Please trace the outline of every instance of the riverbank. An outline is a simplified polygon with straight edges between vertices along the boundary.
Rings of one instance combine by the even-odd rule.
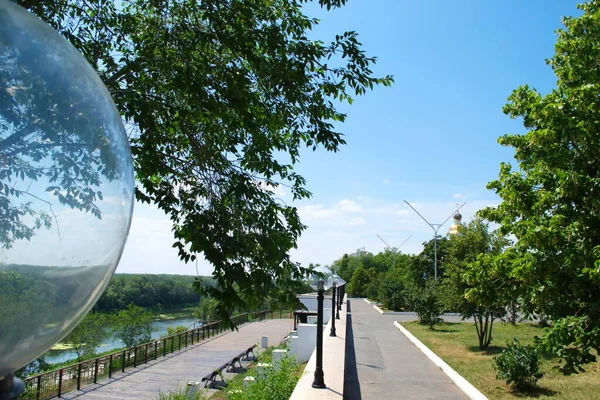
[[[194,318],[194,312],[197,306],[195,305],[188,305],[188,306],[173,308],[151,308],[147,309],[154,317],[154,321],[168,321],[178,319],[190,319]]]

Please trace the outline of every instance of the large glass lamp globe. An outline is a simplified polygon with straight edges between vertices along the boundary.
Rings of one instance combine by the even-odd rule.
[[[308,278],[308,282],[313,290],[327,290],[332,287],[333,281],[332,274],[331,270],[327,267],[323,266],[318,266],[312,270]]]
[[[12,2],[0,0],[0,379],[11,374],[48,350],[74,328],[95,303],[104,290],[119,261],[130,225],[133,206],[134,179],[131,154],[121,118],[107,90],[95,72],[78,51],[46,24]]]
[[[340,287],[344,285],[345,285],[346,281],[344,280],[336,274],[335,273],[332,277],[333,283],[334,285],[335,283],[336,287]]]

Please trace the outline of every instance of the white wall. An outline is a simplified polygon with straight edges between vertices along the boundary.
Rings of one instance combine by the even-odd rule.
[[[295,336],[288,336],[287,340],[289,347],[289,354],[295,356],[297,362],[304,362],[309,360],[316,346],[317,324],[308,324],[300,323],[297,327],[297,331]],[[323,313],[324,321],[323,323],[324,331],[329,321],[331,316],[331,308],[326,308]],[[323,334],[328,334],[328,331]]]
[[[318,305],[317,296],[310,294],[306,294],[304,295],[299,295],[297,296],[301,303],[310,311],[317,311]],[[331,308],[332,305],[331,300],[331,295],[325,295],[323,302],[323,308]]]

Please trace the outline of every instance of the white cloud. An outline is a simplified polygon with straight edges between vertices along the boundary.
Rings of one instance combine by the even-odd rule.
[[[453,195],[454,199],[460,200],[465,199],[465,196],[464,195],[460,193],[457,193]]]
[[[362,217],[353,217],[348,223],[348,225],[353,226],[365,225],[367,223],[365,219]]]
[[[387,179],[385,179],[381,182],[384,184],[389,184],[389,180]]]
[[[302,220],[313,220],[330,219],[339,212],[334,208],[327,208],[322,204],[317,204],[315,205],[309,205],[298,207],[298,212]]]
[[[351,253],[363,247],[368,251],[375,253],[384,250],[384,245],[376,236],[381,235],[390,246],[400,246],[406,239],[410,238],[401,249],[402,253],[417,254],[422,250],[422,244],[432,239],[433,231],[415,212],[401,201],[391,202],[371,197],[363,197],[358,205],[363,211],[352,213],[341,209],[340,202],[327,206],[321,204],[313,207],[312,214],[328,215],[328,219],[307,221],[308,228],[302,235],[299,241],[297,250],[292,253],[292,258],[302,264],[313,263],[328,264],[339,258],[345,253]],[[441,223],[455,213],[456,205],[451,196],[448,202],[429,202],[423,201],[411,203],[430,223]],[[489,199],[469,201],[461,210],[464,222],[469,222],[479,209],[494,203]],[[445,235],[449,229],[452,218],[439,229],[439,234]]]
[[[272,190],[276,196],[282,197],[286,195],[287,192],[286,191],[284,187],[280,185],[278,185]]]
[[[411,234],[412,236],[401,249],[402,253],[416,254],[422,250],[422,243],[431,240],[433,234],[432,230],[417,214],[401,201],[391,201],[369,196],[345,198],[341,196],[334,201],[317,203],[306,201],[296,205],[302,221],[309,227],[303,233],[298,243],[298,249],[291,252],[292,259],[306,265],[311,262],[315,263],[328,264],[339,258],[345,253],[351,253],[363,247],[368,251],[375,253],[383,250],[384,246],[376,235],[381,235],[390,246],[400,246]],[[186,264],[180,261],[176,250],[170,247],[174,242],[169,219],[160,211],[138,203],[136,207],[130,235],[117,272],[174,273],[195,274],[195,263]],[[424,217],[433,223],[441,223],[454,212],[456,206],[451,192],[447,202],[424,201],[412,203]],[[486,206],[499,203],[489,198],[470,201],[461,209],[464,222],[469,222],[476,211]],[[200,274],[211,274],[212,268],[206,261],[199,261]],[[452,220],[451,219],[438,231],[442,235],[446,234]]]
[[[342,211],[354,213],[363,211],[362,207],[351,200],[348,199],[344,199],[338,203],[338,206]]]

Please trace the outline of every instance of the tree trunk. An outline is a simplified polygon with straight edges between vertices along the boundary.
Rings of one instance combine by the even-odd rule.
[[[474,315],[475,325],[478,337],[479,345],[479,349],[482,350],[486,349],[489,345],[491,341],[492,336],[492,331],[494,318],[489,313]]]
[[[513,326],[516,326],[517,312],[516,302],[512,301],[514,302],[511,302],[511,321],[510,321]]]

